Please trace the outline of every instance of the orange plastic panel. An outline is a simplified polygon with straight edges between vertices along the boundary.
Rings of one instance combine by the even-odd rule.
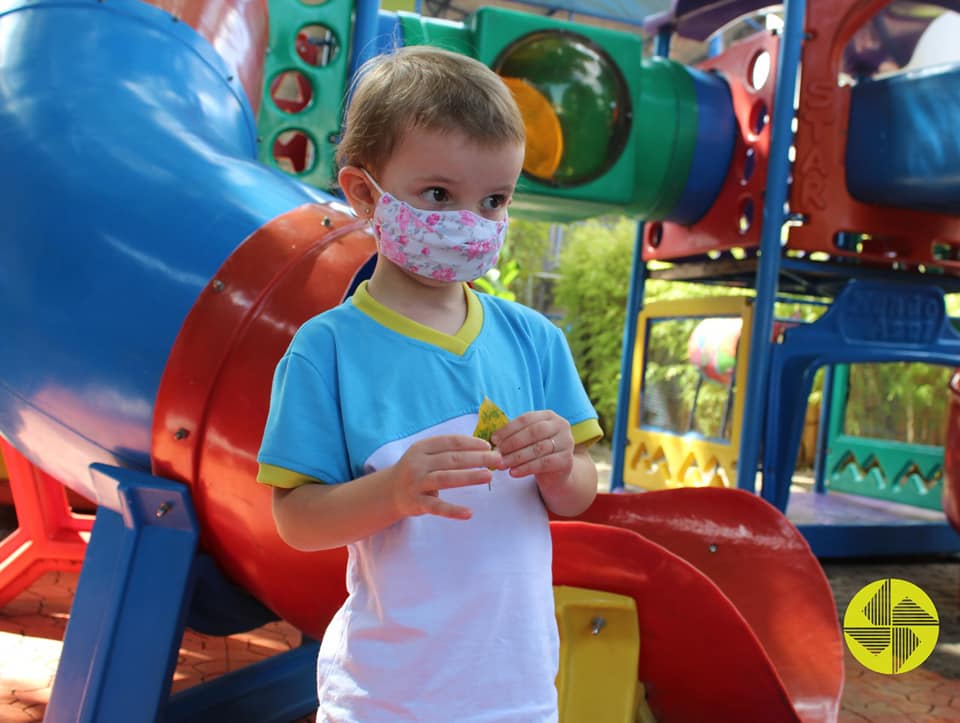
[[[264,59],[268,44],[268,13],[267,0],[145,0],[150,4],[165,10],[197,30],[200,35],[207,39],[234,72],[242,84],[253,109],[254,115],[258,112],[264,78]]]
[[[637,677],[646,687],[647,701],[657,721],[709,721],[713,723],[742,723],[746,721],[788,722],[800,720],[774,667],[745,620],[715,584],[688,562],[631,530],[600,524],[558,521],[551,523],[554,545],[554,583],[599,589],[635,598],[641,643]]]
[[[714,488],[682,488],[637,494],[600,494],[591,508],[577,519],[629,529],[679,556],[702,573],[717,587],[698,602],[683,602],[698,608],[716,604],[717,594],[734,607],[758,641],[783,684],[790,700],[805,720],[836,720],[843,683],[843,648],[833,595],[822,569],[802,536],[783,514],[757,496],[741,490]],[[724,675],[739,676],[735,669],[715,672],[717,685],[738,686],[734,680],[724,681]],[[678,612],[664,614],[667,624],[685,625],[689,622]],[[648,629],[641,624],[642,649],[648,645]],[[772,717],[742,718],[742,720],[778,720]],[[625,552],[621,558],[625,566],[628,558]]]
[[[0,542],[0,608],[9,602],[44,573],[50,571],[80,571],[94,516],[75,514],[71,511],[64,486],[35,466],[7,442],[0,440],[0,447],[6,464],[10,487],[18,520],[18,528]]]
[[[838,79],[843,51],[855,32],[877,12],[889,4],[889,0],[807,0],[806,37],[802,53],[802,72],[800,80],[799,122],[795,143],[797,153],[789,202],[791,211],[806,216],[805,224],[791,229],[788,248],[809,251],[821,251],[837,256],[853,256],[865,261],[888,265],[895,261],[906,265],[929,264],[943,267],[955,273],[960,272],[960,260],[938,260],[933,253],[935,245],[952,246],[951,257],[960,256],[960,218],[932,213],[861,203],[850,196],[847,190],[845,160],[850,104],[850,86],[838,86]],[[843,231],[869,234],[872,238],[863,242],[862,251],[840,250],[833,245],[836,234]]]
[[[336,206],[310,204],[277,217],[252,234],[230,256],[198,298],[179,332],[162,378],[155,407],[152,454],[155,475],[189,484],[201,531],[201,543],[228,576],[285,619],[315,638],[321,637],[330,618],[345,598],[345,548],[309,554],[296,551],[278,537],[271,514],[271,489],[256,482],[256,458],[266,419],[274,368],[302,322],[342,301],[356,274],[376,250],[366,224]]]

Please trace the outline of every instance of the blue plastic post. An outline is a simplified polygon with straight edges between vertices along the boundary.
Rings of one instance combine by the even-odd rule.
[[[816,493],[822,494],[826,492],[826,474],[827,448],[830,436],[829,429],[832,406],[834,402],[834,366],[826,366],[823,372],[821,406],[816,441],[816,447],[814,451],[814,488]]]
[[[756,306],[753,317],[749,369],[744,402],[744,417],[739,454],[737,486],[754,493],[766,407],[770,344],[780,265],[782,228],[786,219],[787,181],[790,170],[789,151],[792,135],[793,105],[804,31],[805,0],[787,0],[784,4],[785,23],[776,73],[776,92],[772,111],[771,144],[760,247],[761,251],[756,280]]]
[[[673,30],[670,26],[664,26],[659,29],[655,37],[654,55],[665,58],[669,56],[671,42]]]
[[[209,682],[189,688],[172,696],[163,716],[165,723],[199,723],[209,721],[228,721],[232,723],[288,723],[316,712],[318,705],[316,683],[317,659],[319,643],[305,639],[301,646],[216,678]]]
[[[646,275],[646,267],[642,258],[642,248],[644,228],[643,222],[638,222],[636,231],[628,296],[624,324],[621,361],[621,374],[618,390],[618,396],[611,447],[611,460],[610,491],[624,488],[623,475],[625,450],[627,443],[628,416],[630,401],[632,365],[636,335],[636,320],[642,306]]]
[[[45,718],[48,723],[123,721],[154,721],[169,693],[192,586],[192,566],[198,539],[198,526],[186,487],[144,473],[97,464],[91,466],[92,481],[98,497],[98,509],[66,630],[63,649]]]
[[[355,7],[354,29],[349,67],[349,77],[353,77],[361,65],[367,60],[373,57],[378,53],[377,38],[380,20],[379,15],[379,0],[357,0]]]

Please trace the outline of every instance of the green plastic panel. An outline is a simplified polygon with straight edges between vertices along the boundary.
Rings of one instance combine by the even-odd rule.
[[[474,53],[472,34],[462,23],[432,18],[426,18],[417,14],[398,11],[397,16],[401,26],[404,46],[427,45],[441,48],[473,57]]]
[[[342,106],[347,87],[354,4],[353,0],[331,0],[321,5],[310,6],[288,0],[269,0],[270,28],[270,44],[265,61],[265,82],[258,123],[259,155],[262,162],[290,173],[309,185],[324,189],[332,188],[336,184],[335,141],[340,129]],[[297,50],[298,33],[301,50],[306,47],[303,32],[319,26],[329,31],[333,46],[309,46],[308,51],[329,55],[327,64],[314,65],[306,61]],[[301,169],[278,161],[275,149],[278,140],[294,149],[291,154],[306,161]],[[274,86],[282,80],[284,98],[294,97],[287,102],[275,102]]]
[[[505,51],[528,35],[545,31],[584,37],[606,54],[618,68],[627,88],[629,107],[621,110],[629,115],[629,132],[617,155],[600,176],[575,185],[548,184],[528,176],[522,177],[512,211],[525,215],[556,220],[572,220],[615,210],[628,211],[647,218],[670,210],[682,191],[691,165],[696,131],[695,97],[692,79],[683,67],[668,60],[643,60],[643,40],[637,35],[492,7],[483,7],[466,21],[474,32],[475,58],[495,68]],[[581,123],[565,129],[565,144],[582,143],[586,153],[599,154],[606,150],[610,125],[597,118],[597,113],[585,113]],[[550,65],[549,58],[540,63],[529,62],[534,71],[544,70],[545,80],[556,76],[562,64]],[[571,52],[566,59],[575,60],[577,55]]]
[[[943,471],[944,451],[942,447],[905,443],[900,441],[858,437],[844,434],[844,421],[849,388],[849,365],[839,365],[834,368],[831,411],[828,429],[826,467],[827,473],[826,484],[831,491],[849,493],[938,511],[942,511]]]
[[[631,210],[648,220],[664,220],[675,207],[686,185],[692,164],[697,137],[698,105],[693,77],[683,65],[662,58],[653,58],[642,63],[642,90],[646,91],[637,120],[638,164],[638,182]],[[667,72],[665,80],[672,90],[669,94],[664,90],[661,100],[652,92],[652,83],[646,82],[661,65]],[[653,168],[643,161],[652,156],[671,139],[673,145],[659,152],[666,156],[666,165],[659,174],[652,173]],[[665,108],[663,113],[652,112],[659,102],[672,97],[674,106]],[[647,197],[658,191],[659,195],[655,200]]]

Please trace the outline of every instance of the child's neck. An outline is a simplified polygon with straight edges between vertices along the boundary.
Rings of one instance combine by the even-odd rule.
[[[419,282],[391,264],[382,261],[377,264],[368,284],[368,291],[378,302],[413,321],[445,334],[454,335],[460,330],[466,320],[467,304],[462,284],[453,283],[434,286]]]

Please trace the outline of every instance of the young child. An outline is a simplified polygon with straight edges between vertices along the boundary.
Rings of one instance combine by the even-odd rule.
[[[372,222],[379,253],[373,275],[347,301],[303,324],[277,368],[260,459],[259,481],[273,486],[273,513],[279,534],[290,546],[307,551],[348,546],[347,599],[323,635],[318,664],[319,721],[370,723],[405,721],[530,723],[557,720],[558,635],[554,615],[548,511],[570,517],[588,508],[596,493],[596,469],[585,449],[602,434],[561,332],[538,312],[471,290],[466,284],[494,266],[507,229],[507,212],[524,156],[524,124],[509,90],[491,70],[471,58],[427,47],[408,47],[367,63],[355,88],[338,154],[340,187],[358,215]],[[472,435],[485,396],[512,419],[487,442]]]

